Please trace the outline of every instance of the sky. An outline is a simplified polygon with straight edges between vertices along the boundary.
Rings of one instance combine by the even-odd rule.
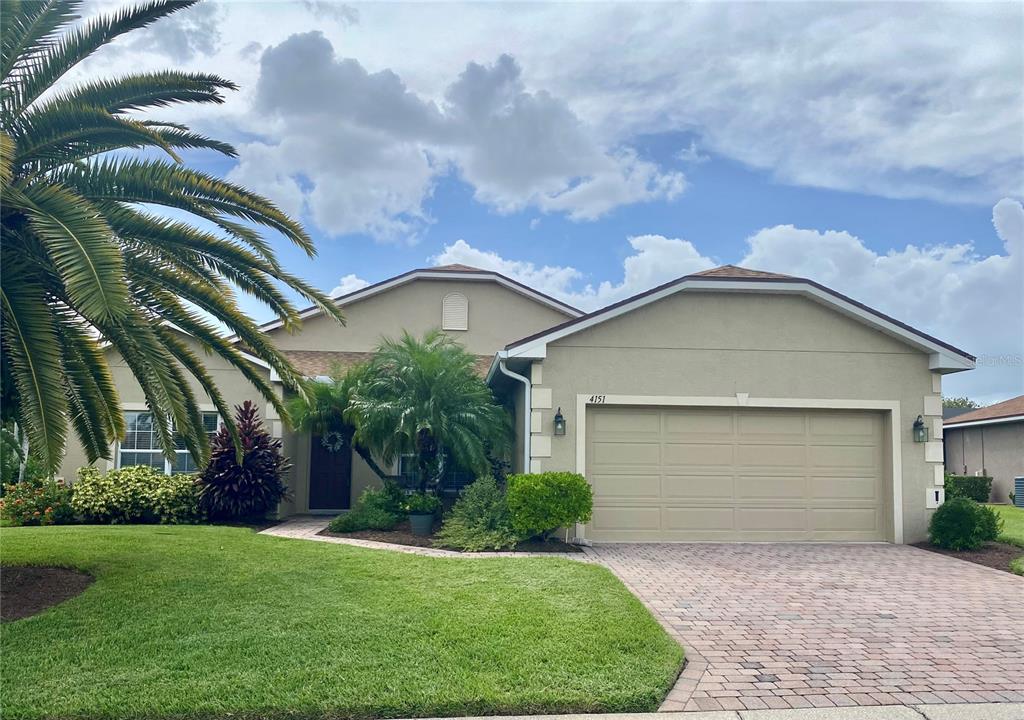
[[[684,274],[728,263],[811,278],[978,356],[978,369],[946,377],[943,393],[991,403],[1024,393],[1024,3],[632,3],[345,4],[318,0],[288,2],[206,2],[108,46],[78,69],[71,80],[167,66],[218,73],[241,86],[223,106],[161,109],[157,114],[237,145],[239,159],[187,152],[185,162],[260,191],[305,223],[320,251],[312,261],[277,237],[274,244],[288,268],[327,291],[347,292],[416,267],[460,263],[496,270],[589,311]],[[271,315],[255,301],[240,298],[245,310],[262,321]],[[117,5],[94,1],[89,10],[109,10]]]

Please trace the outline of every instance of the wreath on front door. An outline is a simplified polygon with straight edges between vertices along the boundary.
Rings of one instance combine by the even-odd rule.
[[[330,431],[322,436],[321,443],[329,452],[339,452],[345,445],[345,437],[340,431]]]

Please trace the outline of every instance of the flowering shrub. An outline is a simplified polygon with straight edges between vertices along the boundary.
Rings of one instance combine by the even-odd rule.
[[[111,471],[104,474],[92,467],[80,468],[77,481],[73,487],[72,507],[89,522],[104,523],[190,523],[200,520],[199,492],[193,475],[181,474],[168,476],[149,466],[130,466]]]
[[[62,481],[26,482],[5,485],[5,493],[0,502],[0,518],[11,525],[19,526],[26,525],[47,525],[71,523],[74,519],[74,512],[72,508],[72,490]]]

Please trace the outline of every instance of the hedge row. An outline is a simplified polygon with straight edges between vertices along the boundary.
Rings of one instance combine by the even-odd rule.
[[[989,503],[991,492],[992,478],[984,476],[967,476],[951,474],[945,474],[945,489],[946,499],[950,500],[960,497],[965,497],[980,503]]]

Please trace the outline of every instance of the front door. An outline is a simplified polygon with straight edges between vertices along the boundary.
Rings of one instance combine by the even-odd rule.
[[[342,444],[338,442],[339,433],[330,433],[326,444],[321,435],[313,435],[311,439],[309,474],[309,507],[310,511],[323,510],[341,510],[350,508],[352,460],[350,443],[346,442]]]

